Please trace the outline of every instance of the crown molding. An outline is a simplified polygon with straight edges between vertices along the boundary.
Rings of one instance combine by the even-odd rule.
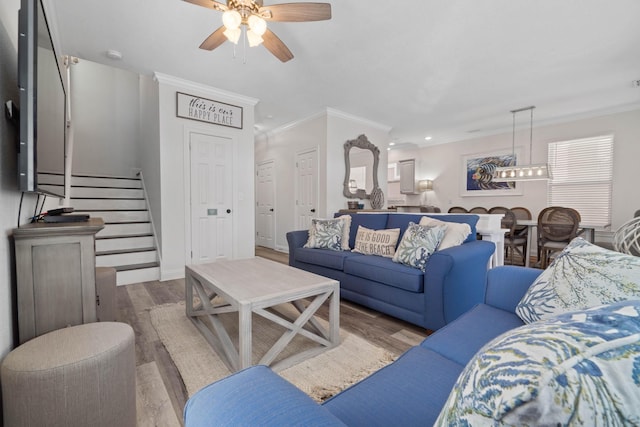
[[[254,107],[259,101],[258,99],[246,96],[216,88],[199,83],[177,77],[157,72],[154,72],[153,76],[153,80],[163,84],[171,85],[183,89],[193,90],[204,93],[210,96],[220,96],[237,102],[246,104]]]
[[[271,136],[284,132],[305,123],[324,116],[343,119],[362,124],[367,126],[376,128],[388,133],[392,128],[389,126],[383,125],[373,121],[359,117],[328,107],[324,110],[298,120],[293,121],[273,129],[261,133]]]
[[[327,107],[326,112],[327,116],[339,118],[351,121],[360,123],[367,126],[376,128],[388,133],[391,131],[392,127],[376,122],[347,113],[338,110],[333,108]]]
[[[273,136],[286,131],[303,124],[310,121],[314,120],[323,116],[326,114],[323,110],[322,112],[315,113],[309,116],[293,121],[272,129],[262,132],[260,132],[269,136]]]

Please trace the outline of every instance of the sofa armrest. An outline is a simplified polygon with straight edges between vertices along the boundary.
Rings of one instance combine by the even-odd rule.
[[[308,239],[308,230],[298,230],[296,231],[291,231],[286,233],[289,251],[289,265],[293,265],[294,261],[294,254],[296,248],[300,248],[304,246]]]
[[[488,273],[485,303],[494,307],[502,309],[513,313],[517,304],[522,298],[530,286],[542,272],[542,270],[532,268],[513,266],[502,266],[491,269]]]
[[[253,366],[202,388],[187,401],[184,411],[184,427],[227,426],[282,426],[287,425],[310,426],[344,426],[344,424],[327,409],[319,405],[303,392],[265,366]]]
[[[489,261],[495,249],[494,243],[480,240],[465,243],[461,245],[435,252],[427,262],[424,279],[425,299],[425,321],[427,328],[435,330],[454,320],[475,305],[484,301],[486,284],[486,277]]]

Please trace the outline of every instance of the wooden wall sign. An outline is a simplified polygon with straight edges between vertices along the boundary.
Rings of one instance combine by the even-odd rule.
[[[177,114],[178,117],[201,121],[212,124],[242,129],[243,113],[243,108],[217,101],[185,94],[180,92],[176,92]]]

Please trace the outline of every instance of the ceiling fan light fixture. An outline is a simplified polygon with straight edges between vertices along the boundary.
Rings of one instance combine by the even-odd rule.
[[[226,38],[231,42],[235,44],[237,44],[240,38],[241,34],[241,29],[239,28],[235,28],[233,29],[226,29],[223,33]]]
[[[242,22],[242,18],[239,12],[235,10],[228,10],[223,13],[222,17],[223,25],[229,30],[236,29],[240,26]]]
[[[264,19],[257,15],[253,14],[254,15],[250,15],[247,22],[249,27],[256,35],[261,36],[265,33],[267,28],[267,24]]]
[[[264,41],[262,37],[254,32],[254,31],[250,29],[246,31],[246,33],[247,39],[250,47],[254,47],[260,45]]]

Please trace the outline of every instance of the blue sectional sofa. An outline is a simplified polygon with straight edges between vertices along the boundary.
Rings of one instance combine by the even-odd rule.
[[[479,304],[405,353],[394,362],[319,405],[297,388],[264,366],[254,366],[210,385],[197,392],[187,403],[184,414],[185,427],[224,426],[285,426],[289,425],[310,426],[431,426],[438,416],[458,377],[474,354],[486,343],[504,332],[524,324],[514,312],[515,307],[541,270],[509,266],[504,266],[489,270],[484,303]]]
[[[471,232],[463,244],[435,252],[427,262],[425,271],[394,262],[390,258],[347,251],[339,251],[303,247],[308,238],[308,230],[295,231],[287,233],[289,249],[289,265],[340,281],[341,298],[348,300],[431,330],[436,330],[451,322],[484,299],[486,276],[490,259],[496,247],[492,242],[476,240],[477,215],[440,215],[431,217],[444,221],[470,224]],[[418,223],[423,215],[394,213],[381,213],[369,214],[351,214],[349,245],[353,249],[358,225],[374,230],[400,228],[399,243],[410,222]]]

